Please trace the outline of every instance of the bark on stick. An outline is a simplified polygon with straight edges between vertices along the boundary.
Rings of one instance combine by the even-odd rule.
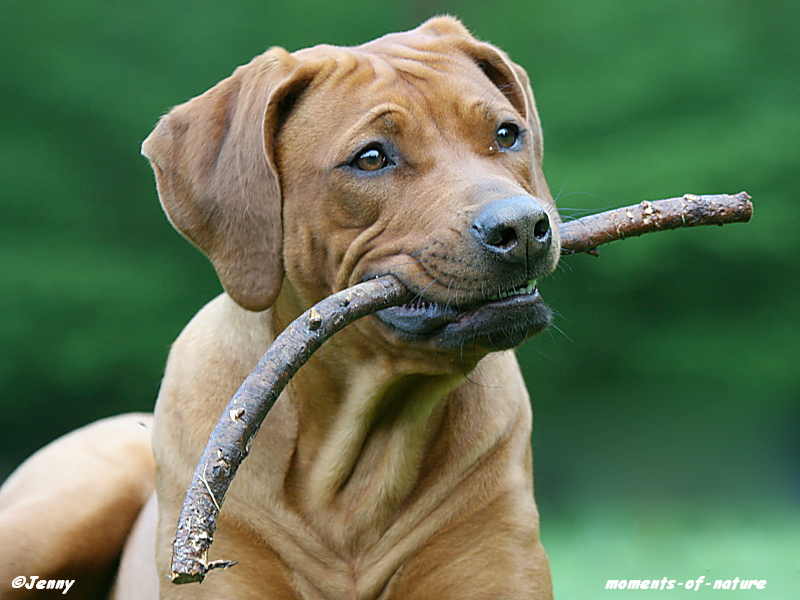
[[[682,197],[655,201],[644,201],[639,204],[607,211],[563,223],[560,228],[562,239],[562,255],[586,252],[592,253],[599,245],[656,231],[707,225],[720,225],[737,222],[746,222],[751,218],[753,209],[748,193],[741,192],[735,195],[709,195],[699,196],[687,194]]]
[[[280,334],[233,397],[211,435],[207,446],[200,459],[184,501],[173,546],[172,583],[200,582],[213,569],[228,567],[236,563],[227,560],[208,561],[207,556],[216,528],[217,518],[226,493],[262,422],[288,381],[322,343],[345,326],[364,316],[407,301],[412,295],[394,276],[384,276],[349,288],[328,297],[301,315]],[[561,224],[562,254],[593,252],[599,245],[660,230],[748,221],[753,213],[747,193],[734,195],[692,196],[647,202],[580,218]]]
[[[172,583],[202,581],[209,570],[228,567],[235,563],[220,560],[208,562],[207,553],[215,532],[217,517],[227,491],[240,464],[249,452],[250,446],[263,420],[290,379],[326,339],[350,323],[366,315],[403,302],[409,298],[408,290],[393,277],[387,276],[359,284],[327,297],[292,322],[276,339],[230,401],[214,430],[200,459],[184,501],[173,546],[172,567]]]

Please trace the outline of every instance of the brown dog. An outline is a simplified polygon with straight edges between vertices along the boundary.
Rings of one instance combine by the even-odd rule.
[[[553,595],[532,492],[530,402],[511,348],[546,327],[550,316],[534,283],[554,270],[559,254],[558,217],[542,173],[542,133],[526,74],[496,47],[475,40],[456,19],[439,17],[410,32],[390,35],[356,48],[315,47],[292,54],[273,48],[202,95],[170,111],[142,146],[155,171],[161,201],[173,225],[209,256],[227,292],[201,310],[173,345],[155,412],[156,501],[150,501],[128,539],[114,598],[153,598],[159,585],[161,598],[293,599],[544,599]],[[300,313],[329,294],[368,278],[393,273],[417,296],[413,302],[365,318],[336,335],[301,368],[266,419],[226,498],[209,558],[239,561],[231,570],[211,574],[203,584],[173,585],[168,580],[172,540],[184,493],[209,434],[231,396],[277,334]]]

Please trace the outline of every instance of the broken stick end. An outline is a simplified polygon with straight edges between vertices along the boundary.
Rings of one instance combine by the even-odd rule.
[[[752,198],[746,191],[742,191],[735,195],[735,198],[743,205],[742,212],[742,220],[739,222],[748,222],[752,218],[753,214],[753,209]]]
[[[171,583],[178,585],[189,583],[202,583],[208,573],[215,569],[225,570],[237,564],[237,561],[220,560],[216,560],[205,564],[193,564],[191,568],[184,570],[179,567],[176,569],[174,565],[171,575]]]
[[[185,573],[179,573],[173,572],[171,575],[171,583],[176,584],[194,583],[195,582],[201,583],[205,577],[205,573],[193,573],[189,574]]]

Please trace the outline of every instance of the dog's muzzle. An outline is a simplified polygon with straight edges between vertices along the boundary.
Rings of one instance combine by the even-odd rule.
[[[470,237],[476,260],[475,271],[485,273],[485,279],[470,277],[476,290],[472,298],[456,302],[420,291],[415,299],[403,305],[379,311],[376,316],[404,338],[432,344],[443,349],[461,349],[467,346],[476,346],[490,350],[513,348],[548,326],[552,313],[542,300],[537,287],[538,279],[547,275],[552,269],[551,255],[553,235],[547,213],[536,200],[528,196],[515,197],[491,201],[481,208],[470,225]]]

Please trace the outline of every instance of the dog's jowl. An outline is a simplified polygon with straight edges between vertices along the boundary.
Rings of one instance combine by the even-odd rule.
[[[550,316],[537,284],[554,270],[559,254],[558,216],[542,172],[542,132],[526,72],[495,46],[475,40],[457,20],[445,17],[355,48],[319,46],[292,53],[273,47],[200,96],[170,110],[142,145],[154,170],[160,201],[172,224],[210,258],[224,288],[186,327],[171,349],[152,424],[152,447],[138,416],[94,425],[57,453],[47,449],[20,469],[0,494],[0,541],[4,550],[32,547],[23,533],[6,542],[2,522],[35,519],[37,514],[88,514],[84,521],[69,520],[24,559],[38,577],[76,579],[75,591],[90,580],[110,581],[117,555],[124,549],[111,596],[118,599],[168,599],[383,600],[548,599],[553,595],[533,494],[530,401],[512,349],[547,326]],[[211,573],[202,584],[173,585],[169,580],[171,547],[184,494],[209,435],[226,404],[275,337],[293,319],[326,296],[364,280],[391,273],[412,292],[414,300],[355,322],[332,338],[299,370],[267,417],[227,495],[208,559],[237,560],[231,569]],[[33,511],[20,508],[22,499],[42,494],[35,484],[43,469],[56,482]],[[103,449],[114,460],[100,461],[75,485],[69,471]]]

